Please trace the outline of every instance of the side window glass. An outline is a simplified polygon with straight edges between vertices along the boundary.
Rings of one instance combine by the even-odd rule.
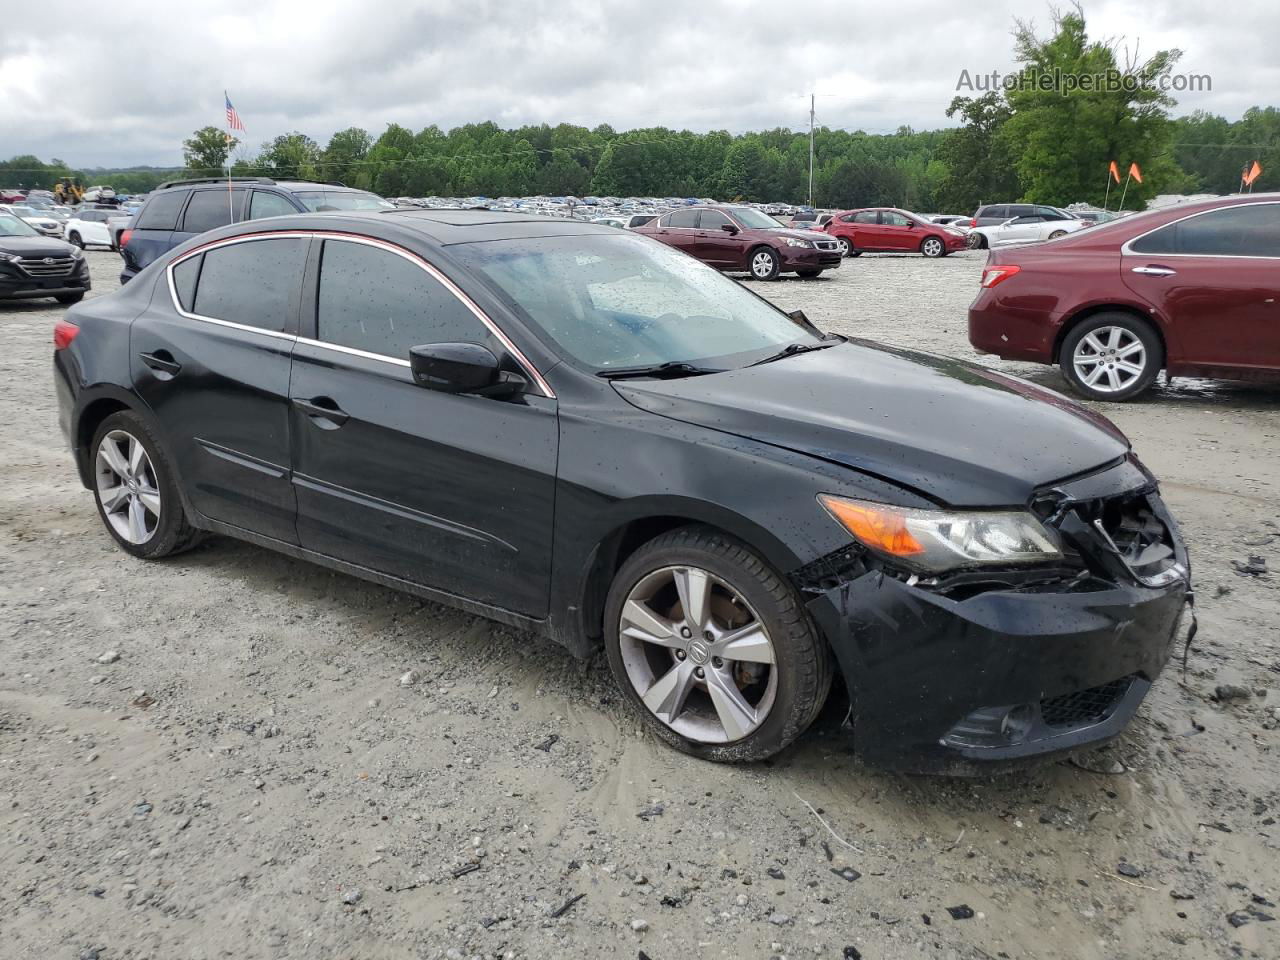
[[[225,225],[239,219],[240,208],[245,192],[241,189],[231,191],[212,189],[195,192],[186,210],[182,228],[183,232],[200,233]]]
[[[139,216],[135,229],[172,230],[176,228],[179,213],[190,191],[186,190],[167,190],[157,194],[148,200]]]
[[[718,230],[724,225],[730,225],[731,221],[726,215],[718,211],[702,211],[700,215],[699,224],[700,229],[707,230]]]
[[[192,312],[193,308],[196,284],[202,260],[204,254],[199,254],[183,261],[173,268],[172,273],[175,293],[183,310]]]
[[[873,224],[877,223],[878,215],[876,211],[863,211],[855,214],[853,222],[861,224]]]
[[[1163,251],[1191,255],[1216,256],[1280,257],[1280,204],[1255,204],[1229,207],[1193,217],[1165,228],[1160,233],[1172,230],[1174,249]],[[1146,242],[1156,239],[1157,233],[1133,244],[1133,250],[1140,252],[1155,252],[1145,246]]]
[[[665,225],[672,228],[691,228],[696,227],[699,212],[696,210],[680,210],[670,214]]]
[[[397,359],[407,359],[411,346],[444,342],[488,342],[490,332],[460,299],[415,262],[387,250],[351,242],[328,240],[324,246],[321,264],[317,314],[318,340]]]
[[[286,328],[295,294],[300,287],[309,242],[306,238],[279,237],[242,242],[205,251],[196,289],[193,313],[279,333]]]
[[[258,190],[254,190],[251,195],[248,219],[257,219],[295,214],[297,210],[287,199],[277,194]]]

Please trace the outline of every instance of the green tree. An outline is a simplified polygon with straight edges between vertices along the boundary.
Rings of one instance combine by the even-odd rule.
[[[214,126],[206,126],[195,131],[191,137],[183,141],[183,154],[186,170],[191,176],[198,177],[218,176],[226,170],[228,156],[238,141],[233,138],[229,140],[225,132]]]
[[[333,134],[320,156],[318,165],[324,179],[335,179],[350,185],[356,184],[363,172],[362,168],[373,142],[371,137],[363,128],[351,127]]]
[[[300,132],[292,132],[278,136],[264,145],[262,152],[251,166],[258,174],[278,178],[319,179],[317,165],[320,159],[320,150],[315,141]]]
[[[1029,22],[1015,21],[1015,56],[1032,82],[1009,89],[1006,96],[1011,112],[1000,133],[1013,158],[1026,201],[1061,204],[1082,200],[1103,203],[1108,165],[1114,159],[1125,169],[1132,162],[1138,162],[1144,174],[1144,184],[1130,183],[1129,198],[1147,198],[1166,189],[1170,183],[1184,183],[1170,150],[1174,130],[1166,111],[1175,103],[1161,88],[1182,54],[1178,49],[1159,51],[1145,60],[1127,59],[1121,66],[1114,42],[1089,41],[1083,9],[1077,4],[1066,12],[1054,11],[1052,36],[1040,39]],[[1120,78],[1114,87],[1090,83],[1091,89],[1042,89],[1040,78],[1110,76]]]
[[[960,116],[964,122],[960,128],[947,132],[939,147],[938,156],[946,171],[938,189],[937,208],[951,212],[975,210],[982,203],[1012,198],[1020,193],[1017,175],[1001,132],[1012,112],[998,93],[991,92],[977,98],[954,97],[946,112],[947,117]]]

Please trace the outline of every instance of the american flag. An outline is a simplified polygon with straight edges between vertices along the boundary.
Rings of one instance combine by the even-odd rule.
[[[237,112],[225,92],[224,96],[226,108],[226,122],[228,130],[238,130],[245,133],[245,128]]]

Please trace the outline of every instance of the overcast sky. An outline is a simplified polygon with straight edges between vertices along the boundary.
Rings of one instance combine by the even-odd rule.
[[[199,126],[223,123],[223,88],[229,90],[254,146],[283,132],[301,130],[324,144],[332,132],[356,124],[377,135],[392,121],[416,129],[492,119],[504,126],[543,122],[741,131],[779,126],[807,128],[808,92],[816,91],[819,124],[887,133],[904,124],[923,130],[948,125],[944,112],[963,68],[974,74],[1012,69],[1010,30],[1015,12],[1049,30],[1047,4],[1006,0],[979,3],[829,0],[825,3],[727,2],[720,0],[452,0],[448,2],[224,0],[211,4],[60,2],[47,15],[5,17],[0,34],[0,158],[29,153],[78,165],[181,164],[181,140]],[[1148,52],[1175,46],[1185,52],[1179,71],[1212,76],[1212,92],[1180,95],[1176,114],[1202,108],[1236,119],[1249,105],[1275,103],[1280,75],[1274,44],[1280,33],[1280,6],[1230,3],[1212,17],[1201,0],[1093,0],[1085,5],[1091,36],[1122,38]]]

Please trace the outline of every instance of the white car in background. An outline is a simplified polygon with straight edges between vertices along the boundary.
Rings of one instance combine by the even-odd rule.
[[[79,209],[63,225],[66,240],[81,249],[91,245],[97,245],[109,247],[113,246],[113,240],[108,228],[108,218],[115,215],[115,210]]]
[[[1089,222],[1062,212],[1051,214],[1044,208],[1039,208],[1046,211],[1012,218],[995,225],[974,227],[968,233],[968,246],[973,249],[982,249],[1022,245],[1056,239],[1089,226]]]
[[[0,210],[10,213],[23,221],[43,235],[61,239],[63,235],[62,221],[47,214],[43,211],[21,204],[0,205]]]

